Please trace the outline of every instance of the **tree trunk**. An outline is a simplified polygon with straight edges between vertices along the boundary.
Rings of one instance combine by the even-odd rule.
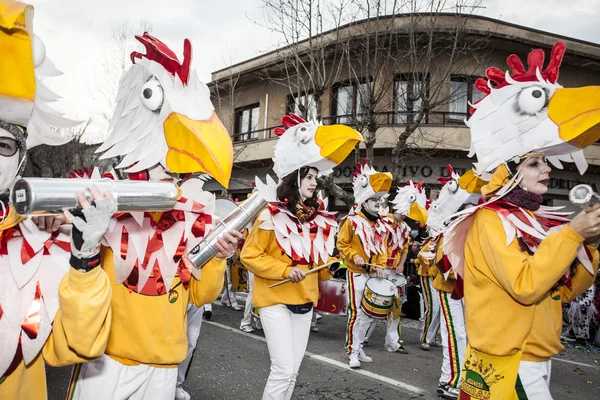
[[[333,182],[333,177],[334,176],[331,175],[318,179],[318,183],[332,195],[337,198],[345,202],[350,209],[354,204],[354,198],[352,194],[347,192],[338,185]]]

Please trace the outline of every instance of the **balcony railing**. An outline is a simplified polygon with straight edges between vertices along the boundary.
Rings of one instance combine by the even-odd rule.
[[[404,126],[410,123],[414,123],[417,114],[410,112],[404,112],[387,111],[374,113],[373,118],[375,119],[374,123],[379,127],[400,126]],[[462,125],[464,120],[468,117],[468,113],[443,112],[439,111],[430,111],[424,118],[420,125],[437,126],[447,126],[449,125],[458,126]],[[236,133],[232,135],[232,140],[234,144],[257,142],[276,138],[275,129],[283,126],[279,125],[264,129],[241,133]],[[357,128],[367,128],[368,122],[365,115],[338,115],[321,118],[324,125],[338,124],[343,124]]]

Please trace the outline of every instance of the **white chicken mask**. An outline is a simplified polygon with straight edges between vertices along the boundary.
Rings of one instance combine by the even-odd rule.
[[[423,189],[423,182],[413,183],[412,181],[408,181],[404,187],[398,189],[396,196],[391,202],[393,205],[394,212],[400,214],[420,223],[423,228],[428,220],[428,211],[426,210],[427,202],[427,197],[425,192]]]
[[[360,210],[365,202],[370,198],[387,196],[392,184],[393,179],[391,174],[388,172],[377,172],[375,168],[371,168],[364,160],[363,163],[356,163],[356,172],[354,172],[353,185],[353,192],[356,212]]]
[[[0,0],[0,48],[3,52],[0,56],[0,119],[2,123],[3,136],[16,140],[18,151],[11,157],[0,156],[2,163],[0,194],[9,188],[25,167],[26,150],[41,144],[56,146],[66,143],[73,138],[61,133],[61,129],[75,127],[81,122],[65,118],[47,104],[57,100],[61,97],[43,85],[41,78],[61,75],[49,58],[47,58],[45,45],[39,37],[33,33],[33,7],[27,4],[10,0]]]
[[[434,237],[444,232],[451,216],[458,212],[461,207],[465,204],[476,204],[481,197],[478,193],[471,193],[464,188],[471,185],[469,183],[476,179],[471,169],[462,177],[457,174],[449,164],[447,170],[450,176],[437,178],[443,185],[437,198],[431,202],[428,212],[427,228],[430,235]]]
[[[295,114],[291,113],[282,118],[282,124],[288,129],[276,128],[275,133],[280,137],[274,148],[274,173],[281,179],[303,167],[311,167],[317,169],[322,176],[331,173],[332,169],[344,161],[349,154],[354,150],[356,144],[363,141],[362,135],[355,130],[344,125],[331,125],[325,126],[313,121],[308,122]]]
[[[150,169],[160,163],[170,173],[207,173],[225,187],[229,184],[233,163],[233,150],[230,136],[216,114],[210,99],[210,92],[206,84],[201,82],[195,70],[190,71],[192,48],[189,40],[184,40],[184,59],[180,63],[175,53],[159,40],[147,34],[135,38],[145,46],[146,54],[134,52],[130,55],[134,65],[121,77],[117,97],[117,104],[109,128],[110,136],[96,152],[104,152],[102,159],[118,156],[124,157],[117,168],[127,168],[125,172],[134,173]]]
[[[476,81],[475,87],[486,95],[482,100],[472,105],[472,115],[466,122],[471,131],[471,147],[469,156],[476,156],[475,170],[477,174],[488,180],[492,171],[501,164],[510,161],[519,161],[520,157],[533,151],[544,153],[552,164],[558,168],[562,168],[561,161],[575,162],[580,172],[584,173],[587,167],[582,149],[600,139],[600,87],[564,88],[557,83],[560,65],[565,51],[565,43],[558,42],[553,46],[549,64],[544,70],[544,52],[541,48],[531,51],[528,57],[528,70],[526,70],[518,56],[514,54],[508,57],[507,62],[512,71],[512,75],[493,67],[486,71],[487,80],[480,78]]]

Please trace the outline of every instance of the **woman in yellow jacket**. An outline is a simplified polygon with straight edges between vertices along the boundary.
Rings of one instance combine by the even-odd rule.
[[[559,42],[553,46],[549,64],[544,67],[544,50],[536,49],[529,53],[527,70],[517,55],[511,55],[507,61],[513,73],[506,73],[497,68],[489,68],[486,72],[487,80],[479,79],[475,86],[486,95],[473,106],[473,113],[467,123],[471,130],[471,153],[477,156],[476,173],[490,182],[480,190],[485,199],[482,204],[461,214],[445,234],[444,251],[454,269],[464,280],[465,317],[468,341],[460,393],[461,399],[516,399],[539,396],[537,386],[539,370],[534,370],[522,364],[523,354],[532,333],[538,313],[542,312],[548,295],[563,285],[569,286],[573,278],[573,272],[592,275],[597,261],[597,244],[600,237],[600,210],[579,213],[570,222],[554,210],[542,206],[543,196],[547,191],[551,171],[547,161],[560,166],[560,160],[573,160],[581,172],[586,166],[581,149],[600,139],[599,119],[586,119],[598,106],[590,99],[598,97],[599,87],[564,89],[557,82],[560,66],[565,50],[565,43]],[[554,322],[540,329],[555,330]]]
[[[319,298],[318,279],[330,279],[339,265],[338,261],[317,273],[309,273],[317,266],[337,260],[330,256],[333,252],[337,227],[334,213],[326,212],[324,203],[315,197],[318,168],[336,165],[346,157],[356,141],[363,140],[359,133],[344,126],[320,126],[312,122],[306,122],[294,114],[282,118],[282,123],[290,129],[277,131],[281,136],[275,147],[274,171],[281,180],[278,186],[267,176],[267,186],[257,180],[257,190],[268,202],[268,207],[259,216],[246,240],[241,253],[241,261],[254,276],[253,306],[257,308],[267,343],[271,362],[270,373],[262,396],[262,400],[288,400],[292,397],[298,373],[309,339],[313,309]],[[334,160],[321,156],[322,151],[311,152],[313,148],[319,146],[324,134],[342,148]],[[284,279],[292,281],[275,287],[270,286]]]

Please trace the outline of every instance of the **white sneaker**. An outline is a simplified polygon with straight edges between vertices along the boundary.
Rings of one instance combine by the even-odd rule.
[[[358,360],[361,362],[372,363],[373,361],[373,359],[365,354],[364,350],[360,349],[358,355]]]
[[[420,346],[422,350],[429,351],[430,349],[430,345],[428,343],[423,342]]]
[[[319,332],[319,329],[317,325],[311,325],[311,327],[310,331],[313,332]]]
[[[263,329],[262,324],[259,318],[258,318],[256,319],[255,320],[255,325],[257,330],[261,330],[262,331]]]
[[[316,313],[315,312],[316,316],[316,320],[318,321],[322,319],[322,316],[320,314]]]
[[[359,359],[359,355],[355,353],[351,353],[349,357],[349,367],[352,368],[359,368],[361,367],[361,363]]]
[[[190,400],[191,398],[191,396],[180,386],[182,385],[177,385],[175,395],[175,400]]]
[[[243,309],[237,304],[235,304],[231,306],[233,310],[234,309],[236,311],[240,311]]]
[[[251,333],[255,331],[254,330],[251,325],[244,325],[240,327],[240,330],[247,333]]]

